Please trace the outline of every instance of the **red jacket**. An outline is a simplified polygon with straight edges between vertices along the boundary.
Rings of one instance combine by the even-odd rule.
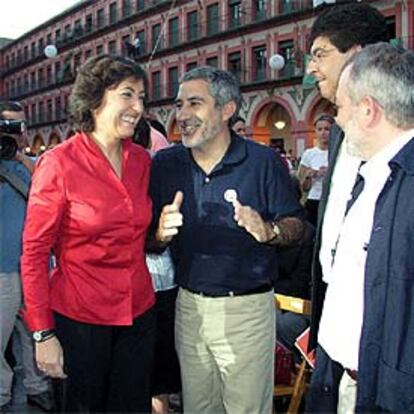
[[[53,310],[80,322],[104,325],[130,325],[135,317],[143,313],[153,305],[155,300],[151,280],[145,263],[144,246],[146,234],[151,218],[151,203],[148,193],[150,158],[147,152],[128,140],[123,141],[122,179],[118,178],[112,167],[97,145],[85,134],[79,133],[42,156],[33,175],[23,239],[22,274],[25,303],[25,316],[29,326],[33,331],[54,327]],[[49,278],[49,260],[51,248],[56,256],[57,267],[53,269]]]

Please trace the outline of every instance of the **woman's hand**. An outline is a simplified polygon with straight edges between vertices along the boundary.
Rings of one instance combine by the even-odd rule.
[[[50,377],[63,379],[67,377],[63,370],[64,363],[63,352],[61,345],[56,336],[54,336],[42,342],[37,342],[35,345],[36,362],[39,369],[41,371],[46,375]]]

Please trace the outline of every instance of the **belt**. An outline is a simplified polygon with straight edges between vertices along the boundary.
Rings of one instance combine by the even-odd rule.
[[[349,377],[355,381],[359,380],[358,379],[358,371],[356,370],[349,369],[345,369],[345,370],[349,376]]]
[[[212,292],[214,293],[198,291],[186,287],[184,289],[194,294],[205,297],[217,298],[218,297],[225,297],[242,296],[256,294],[264,293],[269,291],[273,288],[272,287],[271,285],[266,284],[249,290],[236,292],[238,291],[216,292]]]

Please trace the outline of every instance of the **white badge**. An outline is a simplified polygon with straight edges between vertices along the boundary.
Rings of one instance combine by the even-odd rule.
[[[234,203],[238,198],[237,191],[234,189],[227,189],[224,193],[224,197],[225,201],[226,201],[230,203]]]

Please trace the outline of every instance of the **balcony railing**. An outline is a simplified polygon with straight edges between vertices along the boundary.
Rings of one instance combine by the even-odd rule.
[[[269,10],[262,9],[258,11],[253,8],[242,10],[242,16],[238,19],[233,19],[230,12],[219,16],[212,21],[208,21],[198,22],[197,27],[189,27],[175,34],[172,40],[167,38],[168,34],[164,33],[162,41],[158,45],[157,50],[161,50],[199,39],[204,36],[212,36],[232,29],[236,30],[247,25],[275,17]],[[98,21],[95,14],[95,22],[88,21],[86,24],[78,25],[54,40],[54,44],[60,49],[71,45],[78,44],[81,39],[120,23],[143,13],[154,7],[164,4],[171,3],[171,0],[153,0],[147,1],[139,7],[131,8],[130,14],[124,16],[121,4],[117,9],[116,18],[111,22],[109,13],[105,13],[100,21]],[[279,11],[280,15],[312,8],[312,0],[281,0]],[[16,59],[10,61],[8,66],[4,68],[3,73],[24,65],[30,64],[31,61],[42,57],[44,52],[43,47],[40,49],[36,46],[35,55],[31,55],[29,59]],[[149,53],[152,49],[148,41],[144,41],[139,54]]]

